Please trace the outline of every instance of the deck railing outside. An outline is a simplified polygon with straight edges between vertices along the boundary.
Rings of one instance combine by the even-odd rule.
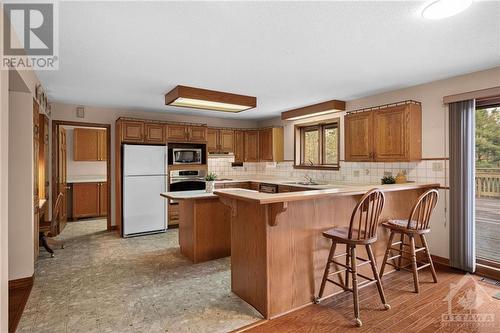
[[[475,180],[476,184],[476,197],[481,198],[481,197],[500,198],[500,168],[477,168]]]

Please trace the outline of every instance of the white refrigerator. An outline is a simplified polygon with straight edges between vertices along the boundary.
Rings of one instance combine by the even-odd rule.
[[[122,177],[123,185],[123,204],[122,208],[123,216],[123,236],[126,237],[136,236],[166,231],[168,225],[167,220],[167,200],[160,196],[160,193],[167,191],[167,146],[131,145],[123,145],[123,163],[122,167],[123,173]]]

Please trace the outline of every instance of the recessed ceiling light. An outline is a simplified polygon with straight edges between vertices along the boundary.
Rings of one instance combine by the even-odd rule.
[[[472,4],[473,0],[435,0],[428,4],[422,11],[422,16],[427,19],[440,19],[450,17],[459,13],[465,10]]]
[[[256,97],[235,94],[198,88],[183,86],[179,85],[165,95],[165,104],[173,106],[219,111],[228,112],[239,112],[256,107]]]

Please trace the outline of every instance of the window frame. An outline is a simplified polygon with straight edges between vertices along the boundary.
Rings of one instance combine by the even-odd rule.
[[[294,168],[299,169],[333,170],[340,170],[340,144],[341,138],[340,127],[340,117],[337,117],[319,122],[296,124],[294,134]],[[317,130],[319,133],[318,138],[318,158],[319,164],[309,165],[304,159],[305,132]],[[331,128],[337,128],[337,164],[324,164],[325,156],[326,152],[325,148],[325,130]]]

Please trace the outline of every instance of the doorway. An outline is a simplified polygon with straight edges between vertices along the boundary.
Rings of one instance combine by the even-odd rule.
[[[481,103],[478,103],[475,116],[475,173],[476,193],[475,203],[476,251],[476,261],[478,265],[485,266],[496,269],[500,269],[500,105],[481,107]]]
[[[56,198],[59,193],[63,193],[63,204],[61,218],[61,232],[68,220],[76,222],[91,218],[96,219],[106,219],[106,230],[112,230],[111,221],[111,125],[105,124],[88,123],[56,120],[52,125],[52,198]]]

